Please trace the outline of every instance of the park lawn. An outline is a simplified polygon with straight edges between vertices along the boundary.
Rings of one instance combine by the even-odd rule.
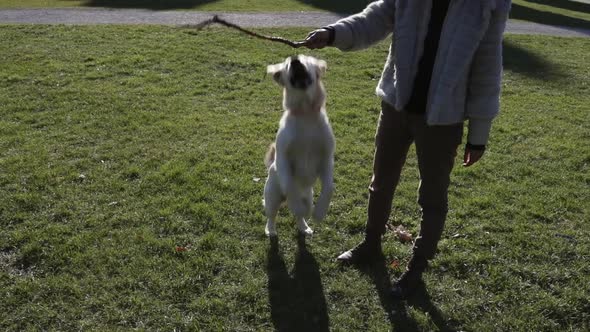
[[[332,0],[328,1],[322,0],[302,1],[304,0],[275,0],[271,1],[265,0],[22,0],[0,0],[0,7],[9,8],[15,8],[64,7],[103,7],[126,8],[145,8],[157,10],[168,10],[172,9],[214,11],[245,11],[249,12],[266,11],[297,11],[326,10],[340,12],[347,12],[351,13],[362,9],[371,1],[365,0]]]
[[[410,245],[398,242],[390,232],[384,238],[385,264],[366,270],[338,267],[333,258],[362,239],[379,101],[373,94],[387,53],[387,42],[363,52],[343,53],[332,48],[308,53],[327,60],[328,111],[337,140],[334,199],[325,223],[313,226],[317,234],[303,244],[295,236],[295,224],[284,209],[279,218],[279,244],[273,247],[265,236],[261,201],[265,175],[262,158],[278,127],[282,92],[265,73],[265,67],[295,53],[284,46],[251,39],[227,29],[213,28],[196,33],[165,27],[123,26],[49,26],[7,25],[0,32],[0,202],[0,330],[130,330],[236,331],[273,329],[355,331],[462,330],[475,331],[588,330],[590,326],[590,224],[590,114],[590,39],[509,35],[506,40],[502,105],[485,158],[474,167],[454,169],[450,194],[450,212],[438,255],[425,276],[426,290],[406,303],[392,302],[387,296],[388,279],[398,277],[410,254]],[[418,177],[413,149],[397,193],[390,224],[403,224],[416,236],[419,215],[415,200]],[[305,29],[278,29],[271,32],[294,39],[306,34]]]
[[[20,8],[59,7],[97,7],[130,8],[145,8],[157,10],[170,10],[174,9],[187,10],[218,11],[243,11],[247,12],[270,11],[329,11],[343,13],[354,13],[359,11],[372,1],[368,0],[280,0],[269,1],[265,0],[130,0],[0,0],[0,8]],[[516,20],[570,27],[590,29],[590,3],[568,0],[514,0],[510,17]]]
[[[569,27],[590,30],[590,2],[586,1],[562,0],[513,0],[510,18],[517,20],[544,24]]]

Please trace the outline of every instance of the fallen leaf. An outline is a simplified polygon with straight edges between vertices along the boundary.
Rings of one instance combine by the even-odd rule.
[[[390,263],[390,268],[395,269],[399,267],[400,265],[400,264],[399,260],[396,259],[394,260]]]
[[[412,234],[408,231],[401,225],[399,225],[394,231],[400,241],[405,243],[413,241],[413,239]]]
[[[184,252],[188,250],[186,247],[178,246],[175,247],[176,252]]]

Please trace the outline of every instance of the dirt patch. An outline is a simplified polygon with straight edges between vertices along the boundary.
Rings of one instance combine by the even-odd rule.
[[[2,271],[13,277],[21,277],[25,278],[34,276],[34,267],[22,267],[17,263],[18,259],[18,251],[15,249],[7,249],[0,251],[0,271]]]

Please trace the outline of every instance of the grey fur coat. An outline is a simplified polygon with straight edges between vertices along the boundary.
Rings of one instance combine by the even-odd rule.
[[[502,39],[512,0],[451,0],[446,19],[442,31],[427,102],[426,116],[428,125],[441,125],[458,123],[468,120],[468,143],[480,145],[487,144],[493,118],[498,114],[501,85],[502,67]],[[378,96],[399,110],[403,109],[410,97],[419,62],[423,51],[423,43],[428,29],[432,0],[380,0],[372,3],[362,12],[343,19],[330,26],[335,30],[334,46],[344,51],[358,50],[366,48],[378,42],[393,32],[389,55],[376,91]]]

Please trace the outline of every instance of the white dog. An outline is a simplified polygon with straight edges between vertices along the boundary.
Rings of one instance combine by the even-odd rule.
[[[285,201],[296,218],[298,230],[305,235],[311,235],[313,232],[304,219],[312,215],[314,220],[321,221],[327,214],[333,190],[333,173],[335,141],[325,109],[325,90],[320,80],[326,69],[326,62],[309,56],[299,55],[285,59],[282,63],[268,66],[267,72],[273,75],[274,80],[283,87],[283,115],[280,121],[275,143],[271,145],[265,160],[268,171],[268,176],[264,190],[264,205],[267,221],[265,232],[268,236],[277,236],[275,219],[280,206]],[[315,207],[313,207],[313,185],[319,177],[321,179],[322,190]]]

